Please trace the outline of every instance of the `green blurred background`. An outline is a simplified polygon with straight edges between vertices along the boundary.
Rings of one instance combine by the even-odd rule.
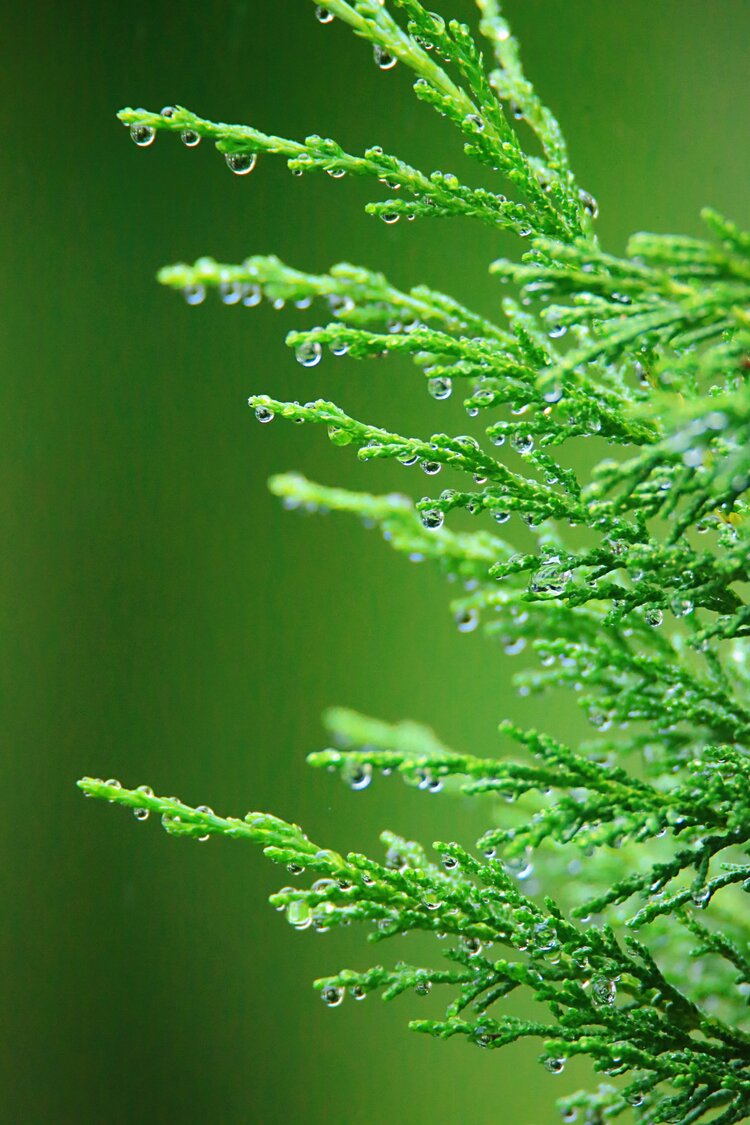
[[[336,848],[376,849],[379,829],[472,842],[492,810],[426,797],[385,781],[358,795],[304,767],[305,753],[324,744],[319,712],[337,702],[392,720],[408,716],[431,724],[449,744],[491,755],[496,749],[495,723],[506,714],[571,731],[571,708],[539,716],[509,693],[510,660],[478,635],[456,636],[438,576],[392,556],[381,540],[342,518],[287,515],[264,489],[270,473],[295,467],[324,482],[423,494],[427,479],[396,466],[363,466],[307,428],[256,425],[244,403],[249,393],[334,398],[356,415],[410,432],[471,429],[457,402],[434,404],[407,363],[359,365],[343,358],[304,372],[282,345],[285,331],[317,314],[224,308],[213,300],[194,310],[152,282],[159,265],[208,253],[229,261],[268,251],[311,271],[344,259],[383,269],[401,286],[426,281],[492,313],[499,300],[486,263],[516,247],[478,224],[421,222],[387,227],[362,213],[371,186],[321,177],[291,178],[283,163],[266,158],[249,178],[234,178],[208,144],[192,152],[167,137],[139,152],[113,117],[121,105],[181,102],[205,114],[295,136],[318,130],[355,149],[376,142],[427,168],[464,168],[460,146],[446,125],[410,97],[403,67],[382,74],[342,25],[319,26],[305,0],[208,3],[32,3],[5,8],[0,88],[3,294],[2,299],[2,698],[6,766],[2,860],[0,1122],[252,1122],[453,1122],[509,1125],[554,1122],[551,1097],[572,1087],[575,1074],[552,1080],[534,1064],[534,1047],[497,1054],[409,1035],[407,1018],[440,1008],[437,997],[324,1007],[308,985],[317,974],[420,953],[413,936],[373,951],[352,931],[319,937],[293,932],[264,900],[286,878],[247,846],[174,840],[122,812],[83,801],[73,784],[81,773],[112,776],[234,813],[267,808],[303,824],[315,839]],[[747,52],[750,6],[745,0],[608,0],[507,0],[529,71],[564,123],[580,179],[601,201],[601,238],[617,251],[632,229],[699,231],[698,209],[708,202],[747,224]],[[455,0],[449,11],[470,16],[469,0]]]

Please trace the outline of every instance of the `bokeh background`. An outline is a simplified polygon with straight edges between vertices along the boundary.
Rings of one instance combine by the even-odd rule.
[[[233,813],[266,808],[303,824],[314,839],[337,848],[375,849],[383,826],[426,840],[449,836],[471,844],[492,809],[413,793],[392,780],[358,794],[304,766],[304,754],[325,744],[319,712],[337,702],[392,720],[408,716],[433,725],[448,744],[486,754],[499,753],[495,725],[506,714],[575,735],[576,717],[566,704],[535,713],[509,692],[510,660],[478,634],[457,636],[438,575],[391,555],[381,540],[342,517],[285,514],[264,488],[269,473],[295,467],[324,482],[422,495],[431,484],[413,469],[359,465],[349,451],[329,448],[320,430],[255,424],[244,403],[249,393],[333,398],[359,416],[413,433],[471,429],[457,402],[434,404],[408,364],[328,360],[302,371],[282,343],[289,326],[315,322],[315,314],[226,308],[213,300],[194,310],[152,282],[159,265],[208,253],[229,261],[268,251],[311,271],[344,259],[383,269],[401,286],[425,281],[493,313],[500,299],[487,262],[520,247],[470,222],[384,225],[362,213],[372,186],[322,177],[291,178],[283,163],[266,157],[251,177],[234,178],[207,143],[193,152],[164,137],[140,152],[113,116],[121,105],[180,102],[219,119],[245,121],[288,136],[328,133],[354,149],[376,142],[427,168],[464,168],[460,145],[447,126],[411,97],[403,67],[382,74],[344,26],[319,26],[305,0],[106,4],[33,1],[5,8],[0,76],[2,297],[0,643],[3,725],[0,1121],[12,1123],[255,1122],[542,1124],[556,1120],[550,1101],[578,1076],[547,1077],[530,1046],[499,1054],[412,1036],[404,1026],[411,1015],[439,1010],[436,996],[324,1008],[309,981],[336,968],[420,955],[413,937],[371,950],[358,932],[316,936],[293,932],[264,901],[286,878],[248,846],[175,840],[119,810],[83,801],[73,784],[82,773],[115,777]],[[601,202],[601,239],[618,251],[632,229],[699,231],[698,209],[707,202],[748,223],[747,54],[750,8],[746,0],[506,1],[528,68],[564,124],[581,181]],[[471,16],[469,0],[434,1],[441,11]]]

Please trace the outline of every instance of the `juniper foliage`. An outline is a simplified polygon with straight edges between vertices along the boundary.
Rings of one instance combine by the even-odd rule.
[[[322,0],[315,12],[321,24],[339,18],[368,42],[381,69],[400,64],[414,71],[414,93],[460,131],[466,155],[497,172],[507,195],[462,183],[453,174],[421,171],[377,147],[357,155],[318,135],[295,141],[205,119],[182,107],[120,112],[137,145],[148,146],[159,132],[179,134],[186,146],[212,140],[235,174],[251,172],[259,156],[280,154],[293,172],[364,176],[400,194],[367,205],[382,220],[470,217],[528,240],[520,262],[500,260],[490,268],[507,290],[498,324],[423,285],[401,292],[379,274],[345,263],[313,276],[266,256],[226,265],[207,258],[162,269],[159,280],[195,304],[216,288],[225,304],[316,303],[333,320],[290,333],[287,342],[304,366],[316,365],[325,351],[365,359],[407,352],[436,400],[457,391],[486,436],[399,434],[354,418],[332,402],[285,402],[257,394],[248,401],[261,423],[277,418],[323,426],[335,446],[349,446],[363,462],[390,458],[434,476],[445,465],[465,473],[466,484],[421,498],[354,493],[289,475],[272,478],[271,488],[287,505],[347,512],[378,526],[396,551],[428,559],[464,589],[452,604],[459,630],[495,634],[508,652],[526,651],[532,662],[515,679],[526,695],[562,685],[574,691],[594,730],[586,742],[570,746],[552,733],[500,726],[516,753],[487,760],[445,747],[429,729],[408,722],[394,726],[341,709],[326,716],[333,746],[308,758],[361,790],[377,772],[395,771],[412,787],[502,798],[494,822],[471,854],[452,842],[434,843],[434,859],[418,844],[383,833],[385,859],[336,854],[276,816],[253,812],[240,819],[90,777],[78,782],[85,794],[157,816],[170,834],[200,839],[216,836],[253,840],[271,860],[312,876],[309,887],[284,887],[271,898],[298,930],[361,923],[374,943],[410,930],[446,938],[436,968],[404,964],[338,973],[315,982],[325,1002],[446,986],[445,1018],[413,1020],[411,1028],[441,1038],[457,1035],[491,1050],[527,1036],[542,1040],[544,1065],[556,1074],[569,1056],[586,1055],[597,1073],[617,1079],[561,1100],[562,1120],[596,1123],[631,1112],[641,1122],[739,1122],[750,1113],[750,952],[743,893],[750,890],[750,689],[747,492],[750,475],[750,236],[711,209],[704,212],[707,239],[636,234],[622,259],[604,252],[595,236],[596,202],[576,181],[558,124],[524,75],[516,42],[496,0],[476,0],[490,67],[468,26],[432,14],[417,0]],[[613,448],[585,478],[567,466],[566,443],[595,436]],[[521,988],[546,1009],[546,1020],[503,1016],[499,1001]],[[519,553],[500,531],[515,516],[533,532],[534,550]],[[455,508],[477,516],[475,532],[450,530]],[[520,119],[535,145],[527,153],[514,127]],[[586,857],[585,880],[562,877],[579,869]]]

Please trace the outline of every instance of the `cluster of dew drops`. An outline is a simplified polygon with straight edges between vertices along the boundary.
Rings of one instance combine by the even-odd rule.
[[[254,170],[257,160],[257,154],[253,152],[235,152],[225,154],[225,161],[232,172],[238,175],[246,175]],[[148,147],[153,144],[157,131],[155,127],[139,123],[133,123],[130,127],[130,136],[134,143],[141,148]],[[180,140],[187,148],[194,148],[200,143],[201,137],[198,132],[187,127],[180,132]],[[166,106],[161,111],[160,116],[168,119],[174,116],[177,109],[173,106]]]
[[[242,303],[245,307],[254,307],[262,301],[262,291],[259,285],[224,280],[219,284],[219,294],[223,303],[229,305]],[[235,175],[247,175],[256,167],[257,155],[253,152],[225,153],[225,162]],[[305,368],[314,367],[321,361],[323,350],[319,341],[309,340],[300,344],[295,351],[296,360]],[[444,401],[451,396],[453,387],[450,375],[429,376],[427,383],[428,392],[436,401]],[[130,126],[131,139],[140,147],[148,147],[155,141],[156,129],[152,126],[135,123]],[[565,572],[559,584],[540,572],[532,584],[538,594],[540,586],[546,585],[545,596],[558,596],[570,575]],[[422,523],[427,529],[436,530],[443,526],[444,512],[436,508],[427,508],[421,512]],[[205,285],[193,282],[182,289],[187,304],[194,305],[202,303],[206,295]],[[457,625],[460,632],[471,632],[478,626],[479,618],[476,610],[467,610],[457,616]],[[529,453],[534,445],[533,436],[526,434],[513,434],[509,444],[521,455]],[[376,43],[374,50],[375,61],[381,69],[392,69],[397,60]],[[189,127],[180,132],[180,138],[187,148],[197,147],[201,139],[201,135]],[[275,415],[268,407],[260,405],[255,410],[256,419],[263,424],[272,421]],[[316,10],[316,17],[321,24],[333,23],[334,15],[321,4]],[[440,471],[441,463],[424,460],[419,463],[426,474],[433,475]],[[333,341],[330,345],[331,354],[338,356],[346,354],[348,347],[345,342]],[[647,624],[660,625],[660,610],[652,610],[647,616]],[[504,511],[495,511],[492,515],[498,524],[506,523],[511,515]],[[165,106],[160,115],[168,119],[176,113],[175,106]],[[420,460],[414,456],[402,459],[402,463],[408,466]],[[498,446],[506,440],[501,432],[492,439]],[[308,307],[311,298],[304,298],[296,303],[298,307]],[[273,301],[275,309],[283,308],[285,301],[279,298]],[[470,407],[469,416],[475,416],[479,409]]]

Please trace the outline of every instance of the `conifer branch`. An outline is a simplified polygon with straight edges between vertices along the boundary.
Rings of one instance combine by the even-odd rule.
[[[481,629],[521,662],[513,683],[523,695],[571,689],[592,729],[578,742],[503,722],[499,732],[514,750],[493,758],[447,747],[431,730],[414,723],[391,724],[339,708],[325,715],[330,744],[308,755],[309,764],[338,775],[356,792],[389,773],[425,793],[476,797],[489,820],[473,854],[451,841],[424,847],[384,831],[384,860],[321,848],[296,825],[260,812],[239,819],[97,778],[78,782],[85,794],[159,819],[169,834],[205,841],[217,836],[250,840],[302,882],[277,891],[271,901],[299,931],[360,923],[373,943],[416,930],[435,937],[442,964],[345,969],[314,984],[329,1007],[379,991],[387,999],[443,987],[447,996],[444,1018],[412,1020],[413,1030],[492,1049],[525,1038],[542,1040],[542,1063],[554,1075],[576,1054],[609,1080],[560,1100],[563,1121],[595,1124],[633,1111],[638,1122],[731,1125],[750,1114],[750,931],[744,899],[750,888],[750,628],[747,493],[750,482],[750,235],[711,209],[703,211],[708,239],[637,233],[621,258],[601,249],[593,229],[599,205],[574,179],[560,126],[524,74],[517,45],[497,0],[477,0],[480,34],[493,50],[496,68],[489,71],[468,26],[430,13],[416,0],[322,0],[318,20],[340,19],[369,44],[383,71],[399,63],[413,71],[415,94],[455,126],[466,154],[500,174],[503,193],[463,183],[451,173],[426,173],[375,146],[359,157],[316,135],[296,142],[243,126],[211,122],[181,107],[120,111],[137,145],[147,147],[159,132],[178,133],[189,148],[210,139],[238,175],[252,171],[260,153],[285,157],[292,171],[369,176],[405,196],[371,202],[366,210],[383,218],[468,215],[526,238],[520,260],[497,260],[490,269],[506,291],[498,322],[425,285],[399,290],[381,274],[345,263],[313,275],[266,256],[231,264],[209,258],[163,268],[158,280],[197,305],[214,289],[226,306],[322,308],[322,322],[293,330],[286,339],[303,368],[342,354],[356,360],[409,356],[433,398],[447,401],[457,387],[477,433],[410,435],[363,421],[323,398],[303,404],[254,393],[248,402],[262,424],[277,418],[324,427],[330,441],[369,463],[387,459],[420,469],[426,496],[358,493],[286,474],[269,482],[286,507],[352,514],[412,561],[432,563],[457,587],[450,607],[460,633]],[[533,996],[546,1016],[532,1021],[501,1014],[497,1002],[518,988]],[[613,449],[588,471],[574,453],[593,437]],[[534,151],[526,152],[514,123],[528,125]],[[455,513],[475,516],[477,531],[462,530]],[[449,488],[429,488],[441,470],[450,475]],[[514,543],[521,520],[526,549]]]

